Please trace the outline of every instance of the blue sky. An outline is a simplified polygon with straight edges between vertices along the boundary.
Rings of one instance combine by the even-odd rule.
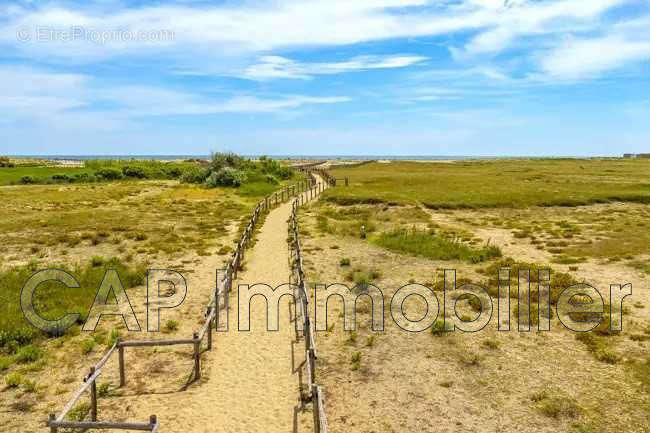
[[[0,154],[200,154],[227,150],[250,154],[512,155],[617,155],[627,152],[650,152],[650,0],[333,0],[119,1],[107,0],[65,1],[0,0]]]

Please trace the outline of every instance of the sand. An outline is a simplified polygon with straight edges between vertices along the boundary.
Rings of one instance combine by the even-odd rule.
[[[289,321],[292,306],[285,296],[280,305],[280,330],[272,333],[266,330],[266,307],[262,298],[258,297],[253,300],[251,308],[251,332],[237,332],[237,285],[265,283],[274,287],[290,281],[289,251],[287,241],[291,202],[271,210],[256,236],[256,244],[245,254],[245,267],[233,285],[229,326],[230,331],[215,334],[213,351],[202,354],[202,382],[190,386],[187,391],[153,395],[131,396],[128,406],[130,420],[147,420],[150,414],[156,414],[161,422],[161,432],[270,432],[312,431],[310,413],[301,412],[300,383],[301,366],[304,360],[302,342],[296,342],[293,322]]]

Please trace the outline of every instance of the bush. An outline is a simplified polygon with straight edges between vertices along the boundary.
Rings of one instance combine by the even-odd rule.
[[[340,261],[340,266],[350,266],[351,262],[349,258],[342,258]]]
[[[27,379],[23,381],[23,390],[27,393],[32,393],[36,392],[38,387],[36,381],[32,380],[27,380]]]
[[[266,182],[269,184],[275,185],[279,184],[279,182],[277,178],[272,175],[266,175]]]
[[[246,174],[240,170],[235,169],[230,167],[226,167],[221,169],[216,172],[212,172],[205,182],[209,188],[213,188],[219,186],[231,186],[238,187],[246,181]]]
[[[14,167],[14,164],[9,161],[11,160],[7,157],[0,157],[0,167]]]
[[[352,356],[351,358],[352,370],[356,370],[360,369],[362,356],[360,352],[355,352]]]
[[[10,388],[15,388],[19,386],[23,381],[23,376],[20,374],[16,372],[13,373],[6,376],[5,381],[6,385]]]
[[[217,172],[225,168],[242,168],[245,164],[245,160],[240,156],[236,154],[232,153],[214,153],[210,162],[210,168],[212,172]]]
[[[431,331],[434,336],[443,336],[448,331],[446,330],[444,320],[436,320],[436,322],[432,325],[431,330]]]
[[[64,182],[71,182],[75,179],[69,177],[67,174],[55,174],[51,176],[51,178],[53,181]]]
[[[97,177],[94,175],[87,173],[75,173],[73,177],[73,182],[93,182],[97,181]]]
[[[181,176],[180,180],[184,183],[192,183],[199,184],[205,182],[209,174],[209,170],[201,167],[196,166],[187,169]]]
[[[95,344],[96,344],[94,339],[88,339],[83,341],[81,345],[81,349],[83,354],[87,354],[91,352],[94,348]]]
[[[179,326],[178,322],[174,320],[168,320],[165,324],[163,328],[163,332],[172,332],[178,330],[178,326]]]
[[[115,168],[106,167],[95,171],[94,175],[99,178],[106,180],[115,180],[122,179],[123,175],[121,171]]]
[[[183,170],[177,166],[172,166],[170,167],[164,167],[163,170],[165,174],[165,176],[171,179],[177,179],[181,177],[183,173]]]
[[[20,183],[23,184],[33,184],[35,183],[35,179],[31,176],[23,176],[22,178],[21,176]]]
[[[126,166],[122,168],[122,173],[124,177],[129,177],[141,179],[147,178],[147,176],[143,168],[142,167]]]
[[[32,345],[28,345],[21,348],[16,355],[16,361],[20,363],[29,363],[37,361],[42,355],[42,351],[37,347]]]

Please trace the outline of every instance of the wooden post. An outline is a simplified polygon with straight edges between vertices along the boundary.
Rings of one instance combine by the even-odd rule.
[[[194,343],[194,350],[195,372],[195,378],[197,381],[200,380],[201,376],[200,355],[200,341],[198,338],[198,333],[194,331],[193,335]]]
[[[96,381],[97,380],[93,379],[90,390],[91,408],[91,421],[97,421],[97,392]],[[95,366],[90,367],[90,373],[89,378],[95,373]]]
[[[232,281],[232,273],[228,278],[226,282],[227,288],[226,292],[224,295],[224,307],[227,312],[229,309],[229,303]]]
[[[150,418],[150,425],[153,432],[153,429],[157,423],[157,419],[156,415],[151,415]]]
[[[119,363],[120,383],[120,387],[124,387],[126,385],[125,372],[124,352],[124,348],[125,347],[121,346],[121,342],[119,338],[118,337],[117,346],[118,344],[119,359]]]
[[[49,424],[54,421],[55,421],[56,417],[56,415],[52,413],[50,414],[49,415]],[[50,432],[53,433],[57,433],[57,427],[53,426],[50,425]]]
[[[314,422],[314,429],[315,433],[322,433],[320,427],[320,410],[319,406],[318,389],[316,384],[312,384],[312,391],[311,389],[312,397],[312,401],[313,409],[312,407]]]
[[[347,176],[345,179],[345,186],[347,187],[349,184],[349,180]]]
[[[307,360],[310,364],[311,380],[312,383],[315,383],[315,368],[316,364],[315,359],[316,361],[314,349],[311,346],[308,352],[309,359]]]
[[[207,331],[208,335],[207,350],[210,351],[212,350],[212,323],[211,323],[209,324],[208,325],[208,329]],[[214,321],[216,324],[216,314],[215,317]],[[218,304],[218,297],[216,301]],[[209,311],[209,315],[211,313],[210,309]],[[215,311],[219,311],[217,310],[215,309]]]

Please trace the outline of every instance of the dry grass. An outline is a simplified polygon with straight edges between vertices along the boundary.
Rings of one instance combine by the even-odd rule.
[[[456,318],[448,311],[445,329],[441,311],[437,321],[428,332],[413,334],[396,328],[386,308],[386,332],[376,333],[370,329],[370,309],[358,310],[358,327],[354,334],[343,332],[341,303],[328,303],[329,330],[318,335],[319,357],[322,367],[318,374],[325,386],[330,424],[333,430],[350,432],[381,431],[565,432],[582,433],[633,431],[640,425],[645,425],[650,406],[647,381],[647,353],[642,339],[627,339],[599,331],[609,320],[595,331],[578,337],[563,326],[552,311],[550,332],[517,333],[516,301],[511,306],[512,332],[497,332],[496,327],[496,303],[493,320],[483,331],[473,334],[449,332]],[[518,269],[530,268],[534,300],[538,268],[552,268],[552,301],[567,286],[585,280],[581,274],[591,268],[585,265],[568,272],[568,266],[528,259],[495,261],[487,265],[476,265],[455,259],[444,261],[401,254],[378,247],[367,240],[394,225],[427,228],[431,225],[418,211],[411,220],[407,212],[417,208],[412,206],[358,205],[337,207],[331,204],[314,206],[302,214],[303,243],[309,280],[324,283],[350,279],[350,268],[341,265],[342,260],[361,270],[382,269],[378,283],[388,302],[395,290],[408,282],[430,283],[441,302],[442,269],[457,269],[457,283],[472,282],[496,289],[495,279],[498,266],[514,268],[513,285],[516,291],[516,273]],[[472,238],[472,231],[494,226],[477,212],[455,210],[440,226]],[[649,324],[645,309],[635,308],[637,316],[625,319],[626,334],[645,335],[643,329]],[[462,317],[475,315],[476,303],[469,299],[459,303],[458,314]],[[589,229],[564,225],[565,230],[574,232],[574,236],[591,236]],[[527,211],[502,209],[497,212],[518,212],[520,224],[527,224]],[[529,237],[512,237],[513,245],[529,246]],[[567,248],[573,241],[562,236],[556,248]],[[361,224],[371,228],[366,239],[358,235]],[[532,327],[536,325],[537,303],[531,304]],[[340,248],[317,250],[315,246],[333,243]],[[548,208],[549,215],[562,211],[571,212],[569,208]],[[632,209],[644,209],[641,205],[625,204]],[[412,316],[424,313],[416,308]]]

